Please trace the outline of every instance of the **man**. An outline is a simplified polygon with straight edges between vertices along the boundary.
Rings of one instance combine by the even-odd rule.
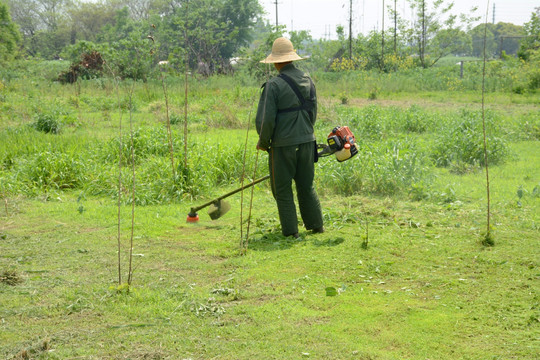
[[[324,229],[320,203],[313,186],[315,157],[317,152],[313,126],[316,120],[317,106],[315,88],[310,77],[294,66],[293,61],[304,59],[296,53],[290,40],[280,37],[273,42],[272,53],[261,63],[273,63],[280,75],[271,79],[264,85],[258,106],[256,125],[259,136],[257,149],[269,152],[269,167],[272,192],[276,201],[283,235],[298,238],[298,223],[292,188],[292,179],[295,183],[301,216],[307,230],[311,230],[315,233],[322,233]]]

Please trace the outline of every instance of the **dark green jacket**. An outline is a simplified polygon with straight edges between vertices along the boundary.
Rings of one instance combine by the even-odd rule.
[[[312,118],[307,111],[303,110],[291,112],[278,113],[278,109],[285,109],[300,106],[300,101],[286,81],[278,77],[274,77],[265,84],[259,101],[256,119],[256,126],[259,137],[259,145],[263,148],[290,146],[315,141],[314,129],[313,128],[316,120],[317,110],[317,103],[315,99],[315,105],[312,111]],[[298,69],[292,63],[283,67],[280,71],[290,77],[296,84],[305,99],[309,99],[311,85],[309,76],[302,71]]]

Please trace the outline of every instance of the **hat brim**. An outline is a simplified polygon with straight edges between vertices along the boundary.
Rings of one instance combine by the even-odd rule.
[[[304,60],[306,58],[303,58],[298,55],[295,52],[290,54],[276,55],[271,54],[265,59],[260,61],[260,63],[282,63],[292,61]]]

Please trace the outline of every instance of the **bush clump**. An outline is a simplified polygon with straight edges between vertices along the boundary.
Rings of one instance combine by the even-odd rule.
[[[61,121],[57,117],[54,113],[39,113],[35,115],[33,124],[31,125],[37,130],[46,133],[58,134],[60,132],[62,125]]]
[[[23,161],[18,176],[20,181],[29,189],[41,189],[45,190],[52,189],[73,189],[84,183],[86,179],[84,162],[72,154],[50,151],[45,151],[36,154],[29,160]]]
[[[89,51],[91,52],[86,52],[81,55],[81,59],[77,62],[72,63],[69,69],[60,73],[58,77],[58,81],[63,84],[71,83],[71,84],[76,82],[79,77],[83,79],[90,79],[95,78],[101,76],[105,62],[101,55],[98,51]]]
[[[64,125],[69,124],[73,124],[75,120],[69,110],[66,110],[62,104],[56,103],[48,104],[43,107],[35,107],[34,111],[35,113],[33,118],[34,120],[30,126],[37,130],[45,133],[58,134],[60,133]]]
[[[437,166],[446,167],[461,163],[480,166],[485,166],[483,133],[482,126],[482,116],[480,112],[466,110],[462,110],[457,116],[444,124],[439,133],[432,150],[432,158]],[[497,129],[494,124],[492,113],[486,112],[486,126],[488,129],[487,140],[487,150],[489,162],[493,164],[501,163],[506,157],[508,153],[507,144],[501,137],[497,136]]]
[[[341,163],[331,160],[321,162],[322,172],[327,175],[318,177],[319,187],[341,195],[365,194],[386,195],[393,195],[399,193],[409,193],[416,184],[426,184],[430,181],[427,170],[428,159],[409,141],[404,140],[393,142],[385,142],[361,147],[357,155],[347,162]]]

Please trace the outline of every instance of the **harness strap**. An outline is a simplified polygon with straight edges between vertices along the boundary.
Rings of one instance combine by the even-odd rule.
[[[301,93],[294,81],[288,76],[282,73],[277,76],[282,79],[288,84],[295,94],[299,100],[302,105],[294,107],[283,109],[278,109],[277,114],[283,113],[292,112],[304,110],[311,112],[314,107],[314,86],[312,81],[310,78],[310,99],[306,100]]]

